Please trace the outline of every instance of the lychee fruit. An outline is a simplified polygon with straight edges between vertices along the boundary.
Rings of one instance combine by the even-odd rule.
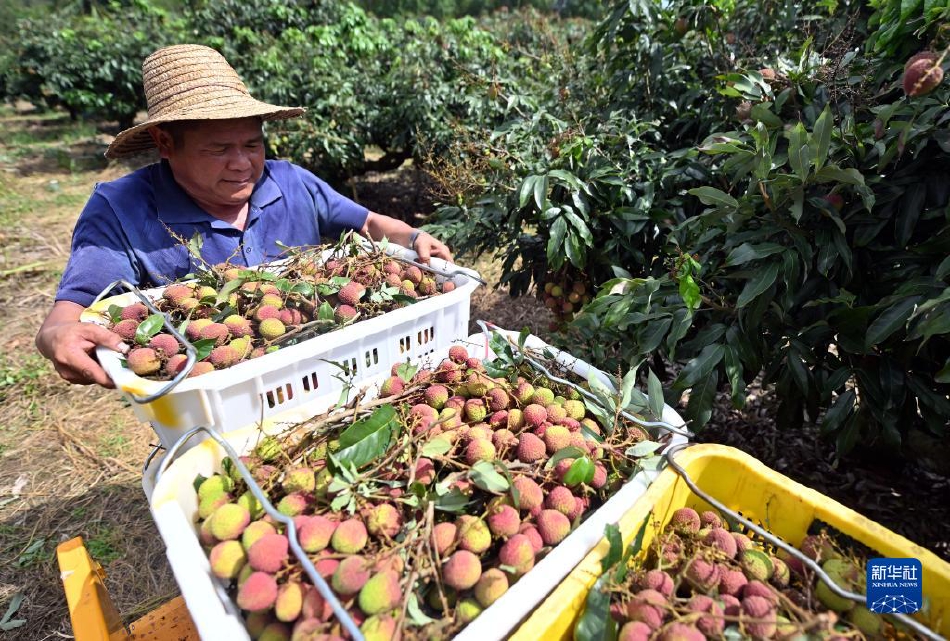
[[[487,408],[484,401],[480,398],[471,398],[465,401],[464,410],[464,415],[467,422],[475,423],[480,422],[485,420],[487,416]]]
[[[912,96],[920,96],[928,94],[941,83],[944,75],[943,70],[938,63],[939,55],[933,52],[921,52],[911,57],[906,63],[902,83],[905,94]]]
[[[445,584],[457,590],[466,590],[472,588],[477,582],[481,575],[481,564],[478,557],[473,553],[467,550],[456,550],[449,558],[443,566],[443,580]]]
[[[687,583],[700,593],[708,593],[718,586],[720,578],[720,573],[719,566],[704,559],[700,558],[692,558],[685,568],[684,577]]]
[[[649,626],[651,630],[657,630],[663,623],[665,608],[669,604],[663,595],[653,590],[641,590],[628,602],[626,610],[627,618],[632,621],[639,621]]]
[[[455,542],[457,535],[458,529],[455,523],[451,522],[443,522],[435,525],[432,531],[433,543],[440,557],[444,557],[448,551]]]
[[[339,290],[337,294],[338,298],[341,303],[355,307],[359,302],[365,291],[365,287],[361,284],[355,281],[350,281]]]
[[[649,641],[652,634],[652,630],[647,624],[640,621],[628,621],[624,618],[625,623],[620,629],[618,634],[617,641]]]
[[[636,586],[641,590],[646,589],[652,589],[669,598],[673,593],[674,585],[672,577],[664,571],[656,569],[652,569],[643,574],[636,582]]]
[[[518,533],[521,523],[518,512],[515,508],[505,503],[498,503],[489,509],[487,520],[489,530],[496,536],[507,537]]]
[[[278,572],[282,568],[289,558],[287,537],[281,534],[265,534],[252,544],[247,552],[249,565],[255,570],[272,573]]]
[[[304,586],[300,583],[292,581],[279,586],[274,608],[274,612],[277,619],[282,622],[293,622],[300,616],[302,609],[304,594]]]
[[[713,527],[706,535],[703,540],[706,545],[714,548],[723,553],[726,557],[731,559],[735,557],[737,553],[737,548],[735,540],[728,531],[720,527]]]
[[[253,544],[265,535],[270,534],[277,534],[275,527],[270,523],[262,520],[258,520],[250,523],[244,530],[241,536],[241,543],[245,550],[249,550]]]
[[[776,626],[775,612],[771,602],[763,597],[751,596],[743,599],[741,603],[741,623],[747,633],[753,637],[763,639],[771,638],[775,634]]]
[[[738,555],[738,560],[741,567],[746,576],[749,580],[768,581],[772,574],[773,568],[769,555],[757,549],[742,550]]]
[[[339,304],[334,311],[334,321],[338,324],[342,325],[353,321],[357,316],[358,312],[353,306],[345,304]]]
[[[547,412],[544,407],[538,404],[530,404],[524,408],[523,413],[526,424],[535,428],[540,427],[547,419]]]
[[[523,432],[520,436],[517,451],[517,457],[519,461],[526,463],[533,463],[546,458],[546,446],[543,440],[534,434],[529,432]]]
[[[708,613],[708,615],[701,617],[695,621],[695,627],[707,637],[714,638],[718,638],[723,632],[725,623],[723,610],[711,597],[704,595],[693,595],[687,603],[688,610],[693,613]]]
[[[236,352],[230,345],[225,344],[213,348],[208,357],[209,362],[213,365],[215,369],[225,369],[235,364],[241,360],[241,355]]]
[[[680,622],[674,622],[664,628],[657,638],[657,641],[705,641],[706,638],[702,632],[692,625]]]
[[[677,509],[673,514],[670,523],[674,531],[682,535],[690,535],[698,532],[701,524],[699,514],[692,508],[685,507]]]
[[[465,452],[465,459],[467,464],[473,465],[479,461],[491,461],[495,459],[496,453],[495,447],[491,441],[483,438],[474,438],[467,446]]]
[[[469,358],[469,355],[466,348],[461,345],[453,345],[449,348],[448,355],[449,359],[457,363],[466,363]]]
[[[487,608],[505,593],[509,586],[508,577],[504,572],[497,568],[490,568],[482,573],[474,588],[475,598],[482,607]]]
[[[209,554],[209,558],[212,571],[214,575],[222,579],[234,579],[247,561],[247,557],[244,549],[240,542],[233,540],[227,540],[216,544],[211,550]]]
[[[557,545],[570,533],[571,523],[567,516],[556,510],[550,509],[546,509],[541,511],[536,518],[537,528],[543,542],[547,545]]]
[[[148,376],[156,373],[161,369],[162,361],[156,350],[146,347],[138,347],[129,351],[126,357],[129,368],[138,376]]]
[[[433,385],[426,389],[424,395],[425,403],[437,410],[441,410],[445,405],[449,397],[449,391],[444,385]]]
[[[268,318],[260,322],[258,327],[258,331],[262,338],[269,341],[276,339],[286,333],[286,329],[283,323],[278,318]]]
[[[278,592],[278,587],[275,579],[272,575],[265,572],[258,571],[252,573],[239,588],[237,598],[237,604],[241,609],[253,612],[270,609],[276,601]]]
[[[480,554],[488,549],[491,545],[491,534],[489,528],[483,520],[477,517],[470,515],[461,515],[456,522],[458,547],[461,549],[467,550],[476,554]]]
[[[530,403],[535,391],[533,385],[524,381],[520,381],[514,391],[514,395],[517,401],[522,405]]]
[[[249,336],[253,333],[250,322],[242,316],[237,314],[232,314],[224,319],[223,323],[233,337],[238,338]]]
[[[515,576],[520,576],[527,572],[534,566],[535,552],[530,539],[524,534],[516,534],[507,540],[501,547],[498,554],[499,562],[503,565],[513,569]]]
[[[215,346],[221,346],[228,342],[230,338],[230,332],[225,324],[213,322],[201,328],[200,333],[200,338],[206,340],[215,340]]]
[[[403,380],[397,376],[391,376],[383,382],[380,388],[380,396],[385,397],[392,396],[400,393],[405,389],[405,384]]]
[[[566,516],[575,511],[575,497],[569,488],[562,486],[557,486],[550,490],[545,500],[545,507],[556,510]]]
[[[519,528],[519,533],[527,537],[535,554],[538,554],[544,546],[543,541],[535,525],[531,523],[527,523],[523,522]]]
[[[571,433],[566,427],[559,425],[552,425],[545,430],[543,439],[548,453],[553,454],[560,450],[569,446],[571,442]]]
[[[395,571],[387,570],[378,573],[370,577],[359,591],[358,603],[361,610],[368,615],[378,614],[393,609],[402,601],[402,591],[400,585],[399,576]]]
[[[514,479],[512,484],[517,493],[517,498],[515,501],[515,505],[519,510],[530,511],[541,507],[543,503],[543,493],[539,485],[532,479],[526,476],[519,476]]]
[[[369,563],[362,556],[354,555],[345,558],[340,562],[332,576],[331,583],[335,592],[344,597],[357,594],[369,580],[371,567]]]
[[[402,530],[402,517],[396,508],[392,505],[388,503],[381,503],[374,506],[369,512],[366,519],[366,528],[370,534],[377,537],[393,538]]]
[[[366,528],[362,521],[355,519],[348,519],[341,522],[334,531],[331,537],[331,546],[338,552],[345,554],[353,554],[363,549],[367,542],[368,536]]]
[[[721,595],[724,594],[735,596],[739,596],[744,588],[748,581],[744,573],[738,570],[727,569],[723,569],[720,574],[718,590]]]
[[[235,503],[226,503],[215,510],[211,516],[211,532],[219,541],[234,540],[240,537],[244,530],[250,522],[250,514],[246,508]]]
[[[720,517],[715,511],[709,510],[705,510],[700,515],[701,526],[704,527],[719,528],[723,527],[722,519]]]

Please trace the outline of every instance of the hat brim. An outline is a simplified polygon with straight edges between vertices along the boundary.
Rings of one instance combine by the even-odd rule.
[[[154,148],[155,144],[149,132],[151,128],[164,123],[189,120],[220,120],[259,117],[264,121],[288,119],[298,117],[307,110],[297,107],[277,106],[251,99],[243,98],[231,104],[216,104],[212,109],[205,105],[197,105],[192,109],[183,109],[158,117],[149,119],[118,134],[105,152],[106,157],[112,159],[133,155]]]

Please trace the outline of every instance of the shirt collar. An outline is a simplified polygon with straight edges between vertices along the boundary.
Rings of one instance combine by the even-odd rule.
[[[155,191],[155,200],[159,219],[166,223],[189,223],[200,222],[223,223],[200,208],[176,182],[167,161],[163,159],[156,166],[156,177],[153,183]],[[283,197],[280,187],[272,177],[266,162],[265,167],[261,178],[255,186],[250,199],[249,220],[256,217],[258,211]]]

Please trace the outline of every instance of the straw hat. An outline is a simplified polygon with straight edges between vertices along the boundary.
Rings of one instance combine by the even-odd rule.
[[[158,50],[147,57],[143,64],[143,83],[146,95],[148,117],[144,122],[118,134],[105,153],[107,158],[116,158],[133,154],[154,147],[149,131],[154,126],[172,121],[229,119],[259,116],[264,120],[278,120],[296,117],[305,112],[303,108],[271,105],[252,98],[243,82],[221,54],[211,48],[200,45],[185,44],[169,46]]]

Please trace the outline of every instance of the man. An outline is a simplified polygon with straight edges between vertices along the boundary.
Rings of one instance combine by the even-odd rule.
[[[113,159],[156,147],[161,161],[109,183],[97,184],[74,229],[71,254],[52,308],[36,336],[37,349],[54,363],[56,371],[69,383],[113,385],[92,354],[99,344],[124,353],[129,349],[117,335],[98,325],[78,322],[82,312],[109,283],[121,278],[143,287],[165,284],[194,270],[195,263],[182,241],[200,235],[202,260],[209,265],[228,261],[249,266],[272,260],[282,254],[282,245],[312,246],[352,228],[378,241],[384,238],[416,250],[423,262],[433,256],[452,260],[446,245],[398,220],[372,212],[339,194],[313,174],[289,162],[265,161],[262,122],[300,116],[304,109],[271,105],[254,99],[224,57],[212,49],[197,45],[176,45],[155,51],[143,62],[143,80],[148,106],[148,120],[117,135],[105,155]]]

